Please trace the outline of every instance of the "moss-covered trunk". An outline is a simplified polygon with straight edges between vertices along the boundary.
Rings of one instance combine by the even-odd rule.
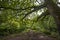
[[[45,0],[46,5],[47,3],[47,8],[49,12],[54,18],[55,21],[57,25],[57,29],[60,35],[60,8],[56,5],[58,4],[56,4],[51,0]]]

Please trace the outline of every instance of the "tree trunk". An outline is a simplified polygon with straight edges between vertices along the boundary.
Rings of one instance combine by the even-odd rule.
[[[47,8],[49,12],[54,18],[55,22],[57,26],[57,29],[60,35],[60,8],[56,5],[58,4],[56,4],[51,0],[45,0],[46,5],[47,3]]]

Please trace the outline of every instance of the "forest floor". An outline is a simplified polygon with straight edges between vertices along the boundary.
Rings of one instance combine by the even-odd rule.
[[[26,32],[25,32],[14,35],[11,35],[4,38],[3,40],[57,40],[57,39],[50,36],[48,36],[43,33],[36,32],[30,31]]]

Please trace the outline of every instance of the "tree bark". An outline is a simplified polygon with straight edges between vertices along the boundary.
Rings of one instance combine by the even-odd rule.
[[[47,8],[49,12],[54,18],[55,22],[57,26],[57,29],[60,35],[60,8],[56,5],[58,4],[56,4],[51,0],[45,0],[46,5],[47,3]]]

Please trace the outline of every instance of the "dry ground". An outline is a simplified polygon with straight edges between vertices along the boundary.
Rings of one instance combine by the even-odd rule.
[[[8,36],[3,39],[5,40],[56,40],[56,38],[53,38],[42,33],[30,31],[28,32],[17,34],[13,36]]]

